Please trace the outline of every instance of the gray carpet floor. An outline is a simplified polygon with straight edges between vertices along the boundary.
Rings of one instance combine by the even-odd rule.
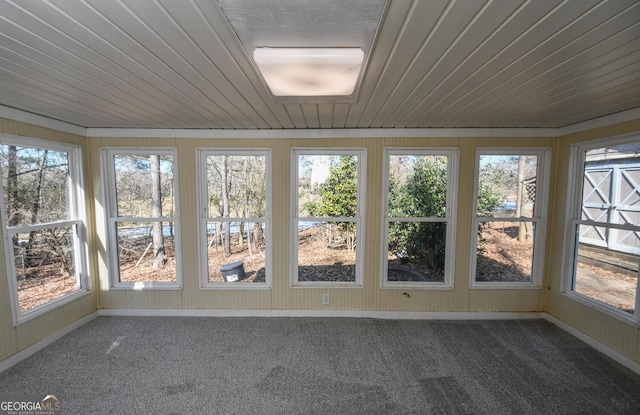
[[[66,414],[468,414],[640,414],[640,376],[551,324],[541,320],[495,321],[422,321],[333,318],[221,318],[101,317],[73,332],[27,359],[0,374],[0,394],[56,394]]]

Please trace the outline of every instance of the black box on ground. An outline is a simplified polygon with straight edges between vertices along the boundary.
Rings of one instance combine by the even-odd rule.
[[[220,268],[220,272],[222,273],[225,282],[234,282],[239,281],[245,278],[245,275],[243,266],[243,262],[235,262],[226,265]]]

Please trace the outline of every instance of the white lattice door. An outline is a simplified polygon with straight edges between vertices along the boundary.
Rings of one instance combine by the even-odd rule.
[[[582,219],[592,221],[625,225],[640,225],[640,166],[634,163],[600,167],[585,168],[585,175],[583,191],[583,200]],[[580,242],[608,248],[617,251],[636,254],[640,254],[640,235],[636,232],[629,230],[597,227],[582,225],[580,232]]]

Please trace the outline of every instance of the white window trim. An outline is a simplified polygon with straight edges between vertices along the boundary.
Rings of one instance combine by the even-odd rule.
[[[291,151],[291,217],[290,286],[294,288],[363,288],[364,246],[365,236],[364,221],[366,193],[366,161],[367,152],[366,148],[349,147],[351,148],[332,147],[310,148],[299,148],[293,147]],[[300,217],[298,209],[298,155],[339,156],[358,156],[357,181],[357,206],[355,218],[351,217]],[[356,224],[356,270],[355,281],[351,282],[298,281],[298,221],[311,220],[334,222],[352,222]]]
[[[0,213],[3,229],[3,241],[5,249],[5,259],[9,285],[12,322],[14,327],[36,318],[86,295],[90,294],[92,287],[89,271],[87,227],[83,171],[83,160],[81,146],[15,135],[0,133],[0,144],[8,144],[17,146],[38,148],[56,151],[63,151],[69,153],[69,174],[71,182],[69,188],[70,215],[72,219],[43,224],[19,226],[9,231],[7,225],[4,199],[4,189],[0,185]],[[75,263],[79,286],[77,290],[63,295],[53,300],[24,312],[20,312],[14,256],[11,240],[11,235],[30,230],[48,228],[53,225],[57,227],[66,226],[76,226]]]
[[[473,208],[473,216],[471,232],[472,238],[470,256],[470,288],[475,289],[539,289],[543,287],[545,258],[545,247],[547,227],[550,174],[551,168],[551,148],[543,148],[499,147],[501,148],[482,147],[476,149]],[[479,184],[479,163],[481,155],[508,155],[537,156],[535,210],[532,217],[514,218],[502,218],[482,217],[477,215],[477,203]],[[521,282],[486,282],[476,281],[477,250],[478,236],[477,230],[481,222],[531,222],[535,224],[535,229],[531,276],[531,281]]]
[[[234,148],[196,148],[196,176],[198,217],[198,257],[200,284],[200,289],[219,290],[263,290],[272,288],[272,237],[273,231],[271,218],[272,214],[272,154],[271,149],[265,148],[246,149]],[[264,156],[266,165],[266,217],[237,217],[229,218],[209,217],[207,210],[208,183],[206,175],[207,167],[207,158],[211,155],[252,156]],[[238,218],[243,221],[264,222],[267,229],[265,255],[265,282],[261,283],[231,282],[215,282],[209,281],[208,269],[207,240],[206,223],[213,219],[220,222],[238,222]]]
[[[380,286],[384,289],[411,289],[434,290],[452,290],[454,285],[455,263],[455,239],[457,224],[457,203],[459,166],[459,149],[452,147],[437,147],[433,148],[425,147],[412,148],[408,147],[384,147],[382,191],[382,207],[383,221],[381,237],[382,244],[381,249],[381,267]],[[445,217],[415,218],[396,218],[388,216],[389,158],[393,155],[440,156],[447,156],[447,204]],[[418,219],[425,222],[443,222],[447,224],[445,265],[443,282],[396,282],[387,280],[388,272],[388,230],[390,221],[411,221],[408,219]]]
[[[182,290],[182,275],[181,234],[177,152],[176,148],[159,147],[109,147],[101,149],[102,160],[103,194],[105,205],[106,232],[109,255],[107,266],[109,271],[110,289],[115,290]],[[114,155],[142,155],[147,156],[151,154],[156,155],[171,155],[172,159],[175,213],[173,217],[162,217],[158,218],[144,217],[117,217],[117,201],[116,197]],[[169,221],[174,223],[174,243],[176,267],[176,282],[120,282],[119,271],[117,237],[115,229],[116,223],[121,221],[146,222],[165,222]]]
[[[593,299],[572,289],[575,276],[575,251],[577,247],[578,235],[576,229],[579,224],[588,224],[592,222],[580,220],[581,214],[583,185],[584,177],[584,168],[586,153],[589,150],[606,146],[623,144],[635,142],[640,142],[640,134],[633,133],[623,135],[576,143],[571,146],[570,152],[567,199],[567,207],[565,215],[565,234],[561,283],[561,294],[566,297],[616,319],[640,328],[640,271],[636,291],[635,313],[633,315],[620,310],[613,306]],[[626,226],[618,226],[609,223],[608,227],[621,228],[640,231],[640,227]],[[601,225],[601,223],[593,222],[595,224]]]

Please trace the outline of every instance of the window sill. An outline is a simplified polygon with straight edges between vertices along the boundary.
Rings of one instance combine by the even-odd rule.
[[[525,289],[536,290],[542,289],[542,285],[537,283],[527,282],[479,282],[471,281],[469,288],[472,289],[481,289],[479,290],[488,289],[511,290]]]
[[[299,289],[303,289],[307,288],[312,289],[332,288],[341,289],[339,288],[356,289],[362,289],[363,285],[359,283],[353,282],[293,282],[290,288]]]
[[[111,290],[134,291],[155,291],[172,290],[176,291],[178,290],[182,290],[182,284],[177,282],[172,283],[150,282],[145,282],[125,283],[119,282],[111,286]]]
[[[444,283],[424,282],[383,282],[381,289],[387,290],[391,289],[406,290],[404,289],[419,290],[453,290],[453,285]]]
[[[246,283],[238,282],[240,283],[228,282],[208,282],[201,285],[200,290],[240,290],[271,290],[272,288],[269,283]]]

